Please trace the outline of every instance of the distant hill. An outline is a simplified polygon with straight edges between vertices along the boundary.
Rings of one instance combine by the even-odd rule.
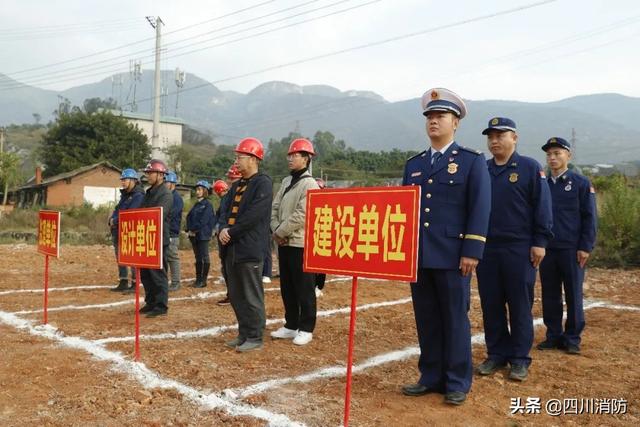
[[[266,82],[246,94],[221,90],[194,75],[188,75],[184,87],[179,94],[177,111],[173,71],[163,71],[162,77],[171,94],[164,99],[164,115],[178,115],[194,128],[213,132],[218,143],[235,144],[239,138],[251,135],[262,139],[281,138],[297,128],[302,134],[311,136],[318,130],[327,130],[357,149],[376,151],[397,148],[404,150],[420,150],[427,146],[419,98],[397,102],[389,102],[371,91],[342,91],[327,85],[300,86],[284,82]],[[467,101],[469,113],[458,131],[457,140],[463,144],[486,151],[485,140],[481,133],[492,116],[503,115],[513,118],[518,124],[520,139],[519,152],[544,160],[540,147],[550,136],[571,137],[571,130],[575,127],[577,140],[577,162],[582,163],[613,163],[640,158],[640,99],[616,94],[595,94],[574,97],[550,103],[532,103],[503,100]],[[151,111],[152,71],[145,71],[134,89],[127,74],[122,74],[122,86],[113,85],[111,77],[96,83],[79,86],[58,93],[33,87],[2,91],[0,98],[0,124],[33,122],[33,113],[41,114],[43,123],[49,120],[59,101],[58,95],[68,98],[76,105],[81,105],[84,99],[95,97],[105,98],[112,97],[127,109],[131,108],[135,96],[138,112]],[[6,78],[0,74],[0,88]]]

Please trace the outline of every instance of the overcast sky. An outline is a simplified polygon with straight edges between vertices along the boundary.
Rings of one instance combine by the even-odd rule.
[[[640,98],[638,72],[640,65],[640,2],[636,0],[560,0],[547,2],[532,0],[447,1],[413,0],[261,0],[189,1],[148,0],[122,1],[65,0],[61,2],[26,0],[3,0],[0,10],[0,73],[39,87],[58,90],[103,79],[117,71],[128,72],[130,59],[142,59],[145,69],[153,68],[154,31],[144,16],[160,16],[164,22],[164,69],[179,68],[215,83],[220,89],[247,92],[264,81],[279,80],[300,84],[327,84],[343,90],[371,90],[394,102],[420,96],[428,87],[448,87],[468,99],[507,99],[525,101],[550,101],[583,94],[613,92]],[[263,72],[258,71],[340,51],[346,52]],[[311,21],[260,35],[256,34],[305,20]],[[393,39],[397,40],[356,50],[350,48]]]

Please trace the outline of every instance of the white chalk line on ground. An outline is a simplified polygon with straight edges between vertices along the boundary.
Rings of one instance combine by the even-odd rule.
[[[135,303],[135,298],[117,302],[97,304],[81,305],[70,305],[54,307],[49,307],[47,312],[54,312],[72,310],[86,310],[104,308],[112,308]],[[193,300],[202,300],[220,297],[226,295],[227,291],[219,291],[215,292],[203,292],[193,295],[185,297],[175,297],[169,298],[169,302]],[[14,312],[11,314],[20,315],[42,313],[44,309],[37,309],[35,310],[25,310]],[[279,291],[279,288],[265,288],[265,292]],[[139,298],[142,303],[144,302],[144,295],[141,294]]]
[[[155,340],[178,339],[187,339],[217,336],[224,332],[231,330],[236,330],[238,326],[237,323],[232,325],[225,325],[208,328],[199,329],[194,331],[184,331],[144,335],[139,336],[140,340]],[[356,307],[356,311],[362,311],[370,309],[405,304],[411,302],[411,298],[404,298],[398,300],[367,304]],[[127,336],[125,337],[114,337],[95,340],[93,342],[100,345],[122,342],[130,342],[135,340],[135,336]],[[338,314],[343,314],[350,313],[351,307],[345,307],[320,311],[317,312],[317,317],[329,317]],[[279,318],[275,319],[267,319],[266,324],[268,326],[275,324],[280,324],[285,322],[285,318]]]
[[[11,313],[0,311],[0,321],[19,330],[25,330],[32,335],[52,340],[67,348],[82,350],[90,354],[99,361],[109,362],[114,370],[120,372],[137,381],[145,388],[152,388],[173,389],[195,403],[208,410],[221,409],[233,416],[248,416],[267,421],[269,426],[279,427],[284,426],[304,426],[304,424],[294,422],[285,415],[274,413],[262,408],[230,400],[224,396],[216,393],[206,393],[172,379],[163,378],[159,373],[148,368],[144,364],[127,360],[120,352],[112,351],[90,341],[79,337],[66,337],[53,327],[49,325],[34,326],[31,321],[22,319]]]
[[[114,285],[77,285],[79,286],[56,287],[49,287],[48,291],[51,292],[64,291],[87,290],[110,288],[116,287]],[[29,289],[16,289],[10,290],[0,291],[0,296],[5,295],[21,293],[43,293],[45,288],[31,288]],[[189,278],[185,279],[181,279],[180,282],[191,282],[195,281],[195,278]],[[213,276],[208,276],[208,280],[213,279]]]
[[[324,368],[293,377],[273,379],[257,383],[243,388],[229,389],[224,390],[223,393],[230,399],[241,399],[290,384],[295,383],[308,383],[315,380],[322,379],[336,378],[346,376],[346,366],[340,365],[333,366]],[[415,346],[374,356],[363,361],[363,362],[352,367],[352,373],[357,374],[369,369],[389,363],[402,361],[420,354],[420,348]],[[636,311],[640,311],[640,307],[634,306],[614,304],[603,301],[587,301],[584,306],[584,310],[595,308],[605,308],[619,310]],[[471,339],[472,345],[479,345],[484,344],[484,333],[477,333]],[[533,323],[535,327],[543,325],[543,318],[536,318]]]

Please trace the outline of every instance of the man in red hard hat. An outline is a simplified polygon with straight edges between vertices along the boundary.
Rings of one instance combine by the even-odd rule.
[[[144,170],[145,175],[150,186],[147,190],[141,206],[142,208],[157,207],[163,207],[163,234],[162,238],[163,250],[163,257],[167,253],[170,242],[170,213],[173,203],[173,196],[171,192],[164,184],[164,179],[165,175],[168,171],[166,164],[160,160],[153,159],[147,165]],[[155,269],[141,269],[140,274],[145,291],[145,306],[140,309],[140,313],[146,313],[146,317],[156,317],[166,315],[168,310],[168,281],[166,270],[166,260],[163,258],[163,264],[165,268],[157,270]]]
[[[238,336],[225,344],[239,352],[245,352],[262,349],[263,343],[263,336],[266,320],[264,297],[261,276],[264,257],[264,246],[269,236],[269,221],[273,194],[271,178],[259,171],[259,166],[264,154],[263,144],[255,138],[245,138],[239,142],[236,148],[236,166],[242,177],[233,184],[229,192],[230,204],[221,215],[223,219],[220,230],[219,239],[223,246],[223,254],[230,300],[238,322]]]

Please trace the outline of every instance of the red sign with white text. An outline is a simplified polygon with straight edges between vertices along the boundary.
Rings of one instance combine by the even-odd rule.
[[[60,248],[60,226],[61,214],[57,211],[40,210],[39,213],[38,238],[38,245],[37,249],[39,253],[59,258]]]
[[[118,264],[123,265],[151,269],[162,269],[162,253],[163,247],[162,243],[163,235],[162,207],[154,207],[152,208],[128,209],[119,211],[118,216]]]
[[[400,186],[398,187],[379,187],[311,190],[307,191],[305,232],[304,265],[305,271],[397,280],[413,282],[417,279],[418,234],[420,186]]]

